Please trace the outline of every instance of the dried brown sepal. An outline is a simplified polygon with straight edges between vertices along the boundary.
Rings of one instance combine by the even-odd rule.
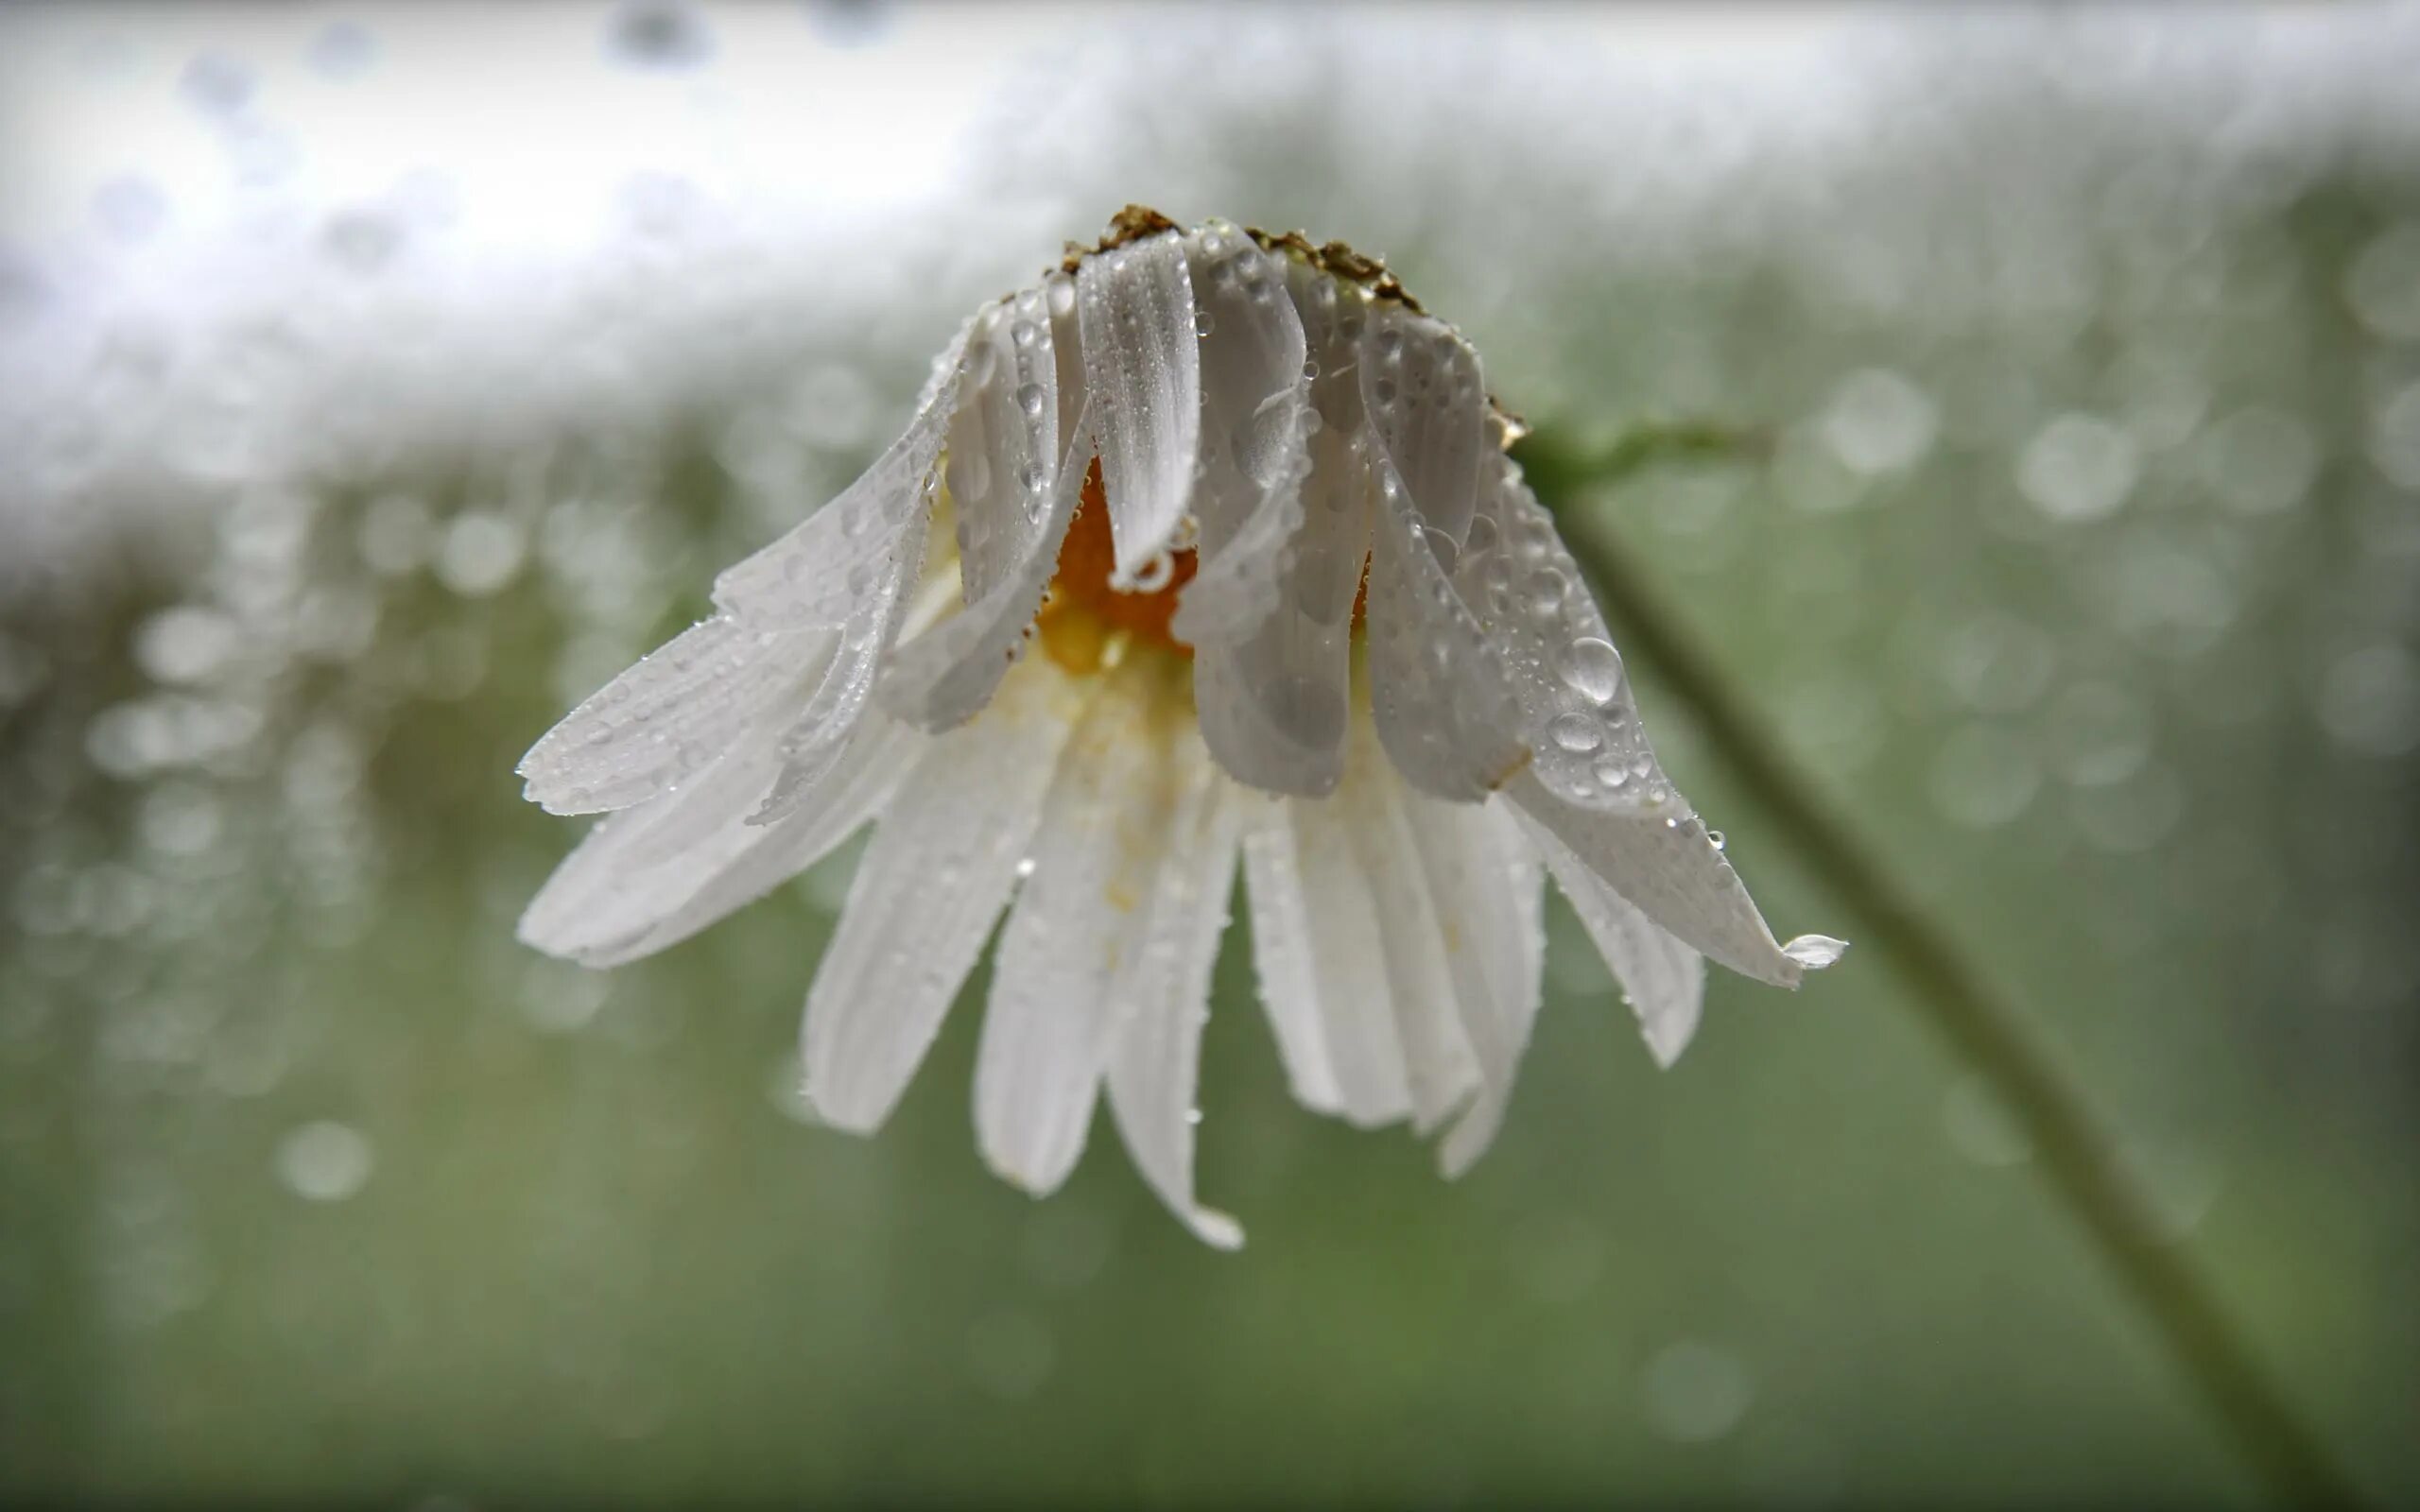
[[[1091,248],[1069,240],[1065,245],[1060,270],[1072,276],[1084,258],[1167,232],[1180,230],[1178,223],[1156,210],[1131,202],[1114,215],[1102,238]]]
[[[1295,256],[1321,272],[1361,288],[1373,299],[1393,301],[1418,316],[1428,313],[1377,256],[1362,253],[1339,239],[1315,245],[1302,230],[1274,232],[1248,226],[1243,232],[1265,250]],[[1149,236],[1182,229],[1174,220],[1150,207],[1129,203],[1112,217],[1105,235],[1092,246],[1067,241],[1059,270],[1072,276],[1084,259]],[[1490,395],[1489,405],[1503,420],[1506,446],[1529,431],[1527,424]]]

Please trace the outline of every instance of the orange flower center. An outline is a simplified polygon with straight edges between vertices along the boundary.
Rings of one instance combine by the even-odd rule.
[[[1174,640],[1169,630],[1180,590],[1197,572],[1197,553],[1189,549],[1171,553],[1169,569],[1154,588],[1127,592],[1111,587],[1115,555],[1099,460],[1095,456],[1086,474],[1079,505],[1063,539],[1053,577],[1038,616],[1037,628],[1045,651],[1071,673],[1098,671],[1113,640],[1122,635],[1131,644],[1150,644],[1189,658],[1192,649]]]
[[[1199,559],[1193,548],[1171,552],[1164,580],[1148,589],[1121,591],[1112,586],[1115,552],[1098,456],[1092,460],[1035,624],[1045,652],[1067,671],[1085,675],[1099,670],[1115,644],[1153,645],[1189,660],[1193,649],[1169,632],[1181,590],[1196,574]],[[1352,628],[1357,636],[1366,618],[1367,561],[1352,610]]]

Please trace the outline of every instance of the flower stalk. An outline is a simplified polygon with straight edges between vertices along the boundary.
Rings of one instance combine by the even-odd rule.
[[[1762,451],[1754,434],[1692,424],[1637,429],[1607,446],[1587,451],[1548,431],[1525,438],[1515,452],[1539,499],[1552,513],[1629,655],[1651,663],[1696,720],[1706,743],[1740,787],[1760,802],[1802,862],[1850,916],[1851,936],[1890,961],[1912,989],[1910,1000],[1933,1030],[1987,1083],[2027,1136],[2051,1191],[2090,1239],[2237,1452],[2283,1504],[2302,1507],[2360,1505],[2357,1491],[2252,1352],[2199,1269],[2163,1229],[2152,1204],[2119,1159],[2108,1126],[2015,1000],[1972,959],[1951,932],[1840,818],[1741,696],[1671,601],[1604,522],[1570,506],[1578,494],[1671,457],[1741,456]]]

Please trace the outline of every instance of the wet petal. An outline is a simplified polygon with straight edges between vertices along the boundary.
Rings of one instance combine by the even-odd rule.
[[[1525,816],[1522,825],[1607,965],[1637,1020],[1645,1041],[1660,1066],[1673,1065],[1694,1035],[1701,1017],[1705,972],[1703,956],[1652,921],[1592,870],[1553,833]]]
[[[1042,523],[1024,541],[1024,554],[980,600],[919,635],[897,650],[879,694],[886,706],[901,717],[928,730],[946,730],[975,716],[986,704],[1015,660],[1055,569],[1060,547],[1081,493],[1086,468],[1082,452],[1090,444],[1080,410],[1079,422],[1054,472],[1054,487]]]
[[[921,736],[878,715],[865,723],[796,815],[774,828],[746,822],[780,767],[769,730],[672,795],[605,820],[562,863],[522,917],[520,937],[541,950],[599,967],[624,964],[675,944],[766,894],[818,860],[874,815],[912,764]]]
[[[1458,550],[1476,507],[1486,433],[1487,403],[1477,355],[1448,326],[1389,300],[1370,304],[1360,348],[1359,385],[1370,429],[1409,497],[1410,509],[1423,526]]]
[[[1009,679],[980,723],[932,743],[889,805],[853,881],[838,928],[824,954],[808,997],[801,1037],[808,1097],[827,1121],[851,1131],[869,1132],[887,1117],[926,1049],[1014,885],[1017,866],[1029,846],[1080,692],[1047,666],[1036,665]]]
[[[977,1137],[986,1159],[1003,1177],[1036,1195],[1057,1189],[1082,1150],[1120,1006],[1112,992],[1138,949],[1165,840],[1171,792],[1165,725],[1152,707],[1151,680],[1166,674],[1151,659],[1134,659],[1116,670],[1062,751],[1030,850],[1033,865],[1002,930],[978,1054],[975,1090]]]
[[[1201,464],[1192,500],[1198,525],[1199,573],[1184,589],[1171,628],[1176,638],[1193,644],[1238,640],[1258,627],[1278,604],[1278,563],[1303,520],[1301,490],[1309,467],[1305,421],[1310,413],[1304,326],[1288,293],[1288,259],[1264,250],[1232,225],[1216,221],[1185,241],[1199,311],[1201,412]]]
[[[1051,323],[1043,294],[1034,289],[987,308],[972,335],[947,443],[944,474],[954,509],[964,603],[975,605],[1029,560],[1046,529],[1063,446],[1059,428],[1059,369]]]
[[[1481,1074],[1461,1022],[1454,972],[1446,958],[1446,937],[1460,931],[1461,920],[1443,915],[1429,889],[1406,807],[1408,795],[1385,760],[1367,720],[1357,721],[1351,764],[1335,799],[1374,908],[1381,962],[1405,1065],[1415,1130],[1424,1134],[1437,1126],[1469,1097]]]
[[[1422,875],[1441,921],[1441,936],[1461,1029],[1477,1061],[1480,1089],[1443,1143],[1440,1164],[1448,1177],[1460,1176],[1486,1151],[1501,1125],[1541,998],[1544,946],[1541,867],[1500,801],[1480,805],[1450,804],[1406,795],[1403,802]]]
[[[1123,1022],[1109,1058],[1106,1079],[1109,1105],[1139,1171],[1196,1234],[1219,1248],[1240,1246],[1243,1232],[1232,1217],[1199,1205],[1194,1191],[1196,1097],[1201,1037],[1210,1010],[1211,974],[1228,919],[1227,902],[1235,873],[1239,816],[1232,789],[1198,739],[1183,734],[1176,742],[1180,774],[1173,813],[1139,948],[1129,952],[1112,996]]]
[[[915,603],[913,590],[922,576],[926,525],[921,514],[891,539],[888,551],[876,560],[873,585],[857,602],[841,629],[838,647],[805,705],[782,732],[775,746],[784,769],[751,822],[769,825],[797,811],[839,755],[866,713],[884,662]]]
[[[1654,759],[1639,719],[1627,676],[1592,595],[1547,514],[1510,460],[1497,455],[1483,466],[1490,478],[1455,569],[1456,589],[1500,647],[1538,780],[1560,799],[1585,807],[1639,812],[1668,797],[1670,784]]]
[[[527,797],[556,815],[605,812],[645,802],[724,754],[740,733],[778,699],[813,680],[833,650],[833,637],[819,630],[783,632],[741,625],[725,614],[701,621],[637,662],[573,711],[535,744],[520,764]]]
[[[1248,636],[1196,646],[1196,701],[1205,739],[1223,766],[1239,781],[1267,790],[1317,798],[1332,792],[1342,770],[1350,679],[1352,615],[1369,552],[1371,472],[1357,378],[1358,342],[1365,317],[1361,300],[1307,265],[1289,261],[1288,274],[1312,361],[1320,369],[1309,388],[1320,424],[1306,438],[1312,471],[1304,483],[1299,529],[1278,561],[1275,606]]]
[[[1374,1126],[1404,1117],[1411,1110],[1404,1054],[1391,1009],[1375,905],[1355,851],[1347,824],[1328,801],[1270,799],[1246,835],[1245,852],[1255,959],[1263,996],[1296,1096],[1315,1110],[1338,1112],[1358,1125]]]
[[[1530,760],[1499,650],[1456,594],[1413,512],[1398,478],[1381,475],[1368,590],[1368,662],[1377,730],[1394,765],[1414,787],[1436,798],[1477,802],[1510,780]]]
[[[1530,772],[1510,783],[1505,794],[1529,818],[1569,850],[1580,864],[1657,924],[1717,963],[1753,978],[1784,988],[1797,986],[1804,968],[1776,943],[1728,859],[1711,843],[1705,826],[1674,797],[1663,816],[1586,810],[1558,799]]]
[[[1193,293],[1180,233],[1166,232],[1092,257],[1078,269],[1076,284],[1086,378],[1098,435],[1115,558],[1115,580],[1127,584],[1169,544],[1191,503],[1201,423],[1200,371]]]
[[[936,486],[935,466],[955,405],[958,372],[976,322],[971,319],[939,358],[908,430],[846,490],[781,539],[719,574],[712,589],[716,605],[742,619],[771,627],[843,625],[874,588],[881,566],[910,522],[923,520]]]

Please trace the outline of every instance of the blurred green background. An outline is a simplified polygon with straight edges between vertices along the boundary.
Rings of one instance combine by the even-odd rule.
[[[1830,11],[1162,10],[621,5],[513,13],[60,9],[0,14],[0,1497],[439,1504],[700,1500],[1099,1503],[2243,1503],[2257,1497],[1973,1075],[1945,1057],[1871,950],[1787,997],[1718,972],[1697,1044],[1658,1074],[1569,913],[1551,909],[1547,1005],[1500,1143],[1453,1185],[1406,1134],[1361,1135],[1289,1105],[1235,929],[1205,1047],[1200,1189],[1248,1228],[1240,1255],[1206,1250],[1166,1215],[1103,1127],[1066,1191],[1037,1204],[984,1173],[967,1118],[979,971],[894,1121],[870,1143],[811,1127],[793,1096],[795,1020],[851,857],[654,961],[596,975],[518,947],[511,919],[579,831],[521,803],[513,762],[570,701],[701,610],[710,573],[828,495],[886,442],[945,331],[1128,199],[1354,240],[1472,336],[1508,405],[1582,442],[1685,418],[1761,435],[1743,455],[1660,465],[1570,502],[1653,565],[1794,759],[2048,1031],[2227,1308],[2374,1495],[2420,1497],[2420,1198],[2412,1178],[2420,942],[2420,115],[2414,12],[2347,6],[1979,17]],[[1640,668],[1650,730],[1777,927],[1855,935]]]

